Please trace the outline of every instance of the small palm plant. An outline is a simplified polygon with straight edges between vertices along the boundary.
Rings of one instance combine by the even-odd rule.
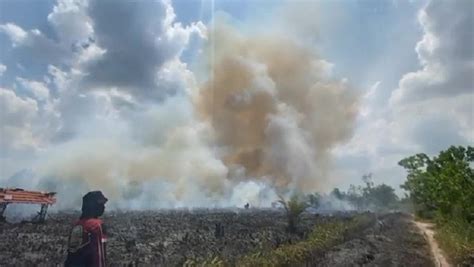
[[[279,196],[280,200],[279,199],[279,203],[281,203],[285,209],[288,222],[287,229],[288,232],[292,233],[296,233],[297,231],[297,225],[299,221],[300,215],[305,211],[308,206],[308,204],[306,201],[302,200],[298,197],[299,196],[295,194],[287,201],[281,196]]]

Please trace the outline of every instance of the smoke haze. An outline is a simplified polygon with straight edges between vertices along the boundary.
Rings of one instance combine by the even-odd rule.
[[[251,179],[264,180],[280,190],[311,192],[319,189],[327,177],[330,150],[336,145],[346,140],[351,136],[357,111],[356,98],[344,82],[330,80],[327,75],[328,64],[309,49],[288,38],[276,35],[244,36],[225,24],[218,24],[210,40],[213,56],[211,77],[201,88],[197,103],[198,109],[203,118],[210,122],[215,133],[217,146],[221,148],[221,159],[230,170],[235,170],[239,174],[232,177],[232,171],[230,179]]]
[[[335,80],[330,75],[331,65],[295,36],[261,31],[246,33],[219,19],[207,27],[200,22],[184,26],[177,22],[170,2],[141,2],[138,6],[128,1],[100,3],[90,0],[87,4],[61,2],[48,17],[62,39],[55,46],[69,47],[67,29],[61,22],[69,18],[83,24],[85,41],[75,44],[73,54],[68,57],[68,68],[48,65],[48,86],[55,89],[40,101],[32,100],[40,114],[23,118],[28,122],[37,120],[51,126],[51,132],[44,131],[34,141],[35,158],[8,179],[6,185],[37,189],[57,191],[59,200],[56,207],[60,209],[79,207],[81,196],[89,190],[102,190],[111,200],[109,205],[113,208],[134,209],[241,206],[247,202],[255,206],[270,206],[278,194],[304,193],[324,190],[331,168],[331,149],[351,138],[357,113],[357,97],[345,80]],[[179,59],[193,37],[201,41],[204,53],[197,58],[197,69],[192,70]],[[133,32],[134,41],[129,43],[121,31]],[[135,24],[113,23],[122,19],[137,20]],[[152,22],[161,26],[157,29],[148,26]],[[15,93],[5,94],[20,99]],[[106,13],[108,17],[106,21],[101,16]]]

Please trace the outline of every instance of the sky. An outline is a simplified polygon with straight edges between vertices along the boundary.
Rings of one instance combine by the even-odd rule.
[[[114,199],[118,208],[143,208],[197,206],[225,206],[248,202],[265,206],[280,192],[326,192],[335,187],[346,188],[351,184],[360,184],[362,175],[372,172],[375,183],[386,183],[402,194],[400,187],[407,175],[397,163],[405,157],[418,153],[436,154],[452,145],[474,145],[474,43],[473,28],[474,4],[471,0],[423,1],[369,0],[365,1],[201,0],[150,1],[0,0],[0,185],[57,191],[66,198],[61,205],[65,208],[75,204],[84,191],[102,189]]]

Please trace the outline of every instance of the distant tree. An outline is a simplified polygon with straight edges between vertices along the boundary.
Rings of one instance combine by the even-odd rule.
[[[334,188],[330,194],[331,195],[335,197],[336,199],[343,200],[345,199],[345,194],[342,192],[341,192],[339,188]]]
[[[362,210],[364,207],[366,203],[365,202],[362,193],[362,189],[360,186],[356,186],[351,184],[349,188],[347,193],[345,194],[346,196],[346,200],[347,200],[358,210]]]
[[[363,189],[363,193],[365,194],[369,194],[370,192],[370,191],[374,185],[373,179],[372,178],[373,174],[371,173],[369,173],[362,176],[362,181],[364,182],[365,186]]]
[[[370,209],[374,209],[381,210],[394,208],[397,205],[398,197],[395,193],[395,189],[385,184],[375,185],[372,178],[373,177],[371,173],[362,176],[362,181],[364,182],[364,186],[356,186],[351,184],[347,192],[342,192],[336,187],[331,193],[332,195],[341,200],[347,201],[353,205],[357,210]]]
[[[376,186],[370,188],[370,189],[365,197],[370,204],[374,206],[378,209],[387,209],[394,208],[396,205],[398,201],[398,197],[395,193],[395,189],[385,184],[381,184]]]
[[[312,194],[308,194],[307,196],[307,200],[308,206],[312,207],[313,208],[318,208],[320,206],[321,196],[319,193],[314,193]]]

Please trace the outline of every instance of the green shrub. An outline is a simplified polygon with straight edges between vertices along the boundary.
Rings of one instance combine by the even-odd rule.
[[[271,251],[265,253],[259,252],[241,258],[236,264],[236,266],[295,266],[303,264],[310,260],[313,255],[342,241],[346,233],[351,232],[359,228],[365,227],[370,224],[372,219],[366,215],[360,215],[347,222],[339,221],[334,221],[318,225],[314,229],[309,236],[307,240],[299,242],[295,244],[289,244],[281,246]]]
[[[446,218],[450,218],[454,216],[461,218],[470,222],[474,222],[474,180],[474,172],[472,165],[474,162],[474,147],[458,147],[452,146],[446,150],[439,153],[439,155],[431,158],[425,154],[421,153],[401,160],[398,164],[406,169],[408,173],[406,182],[403,184],[402,188],[408,191],[411,198],[414,202],[417,213],[421,215],[424,213],[431,214],[433,211]]]
[[[435,236],[443,251],[445,251],[449,259],[456,264],[464,264],[470,266],[474,266],[474,225],[459,219],[453,219],[449,220],[439,220],[437,224],[438,226]]]

